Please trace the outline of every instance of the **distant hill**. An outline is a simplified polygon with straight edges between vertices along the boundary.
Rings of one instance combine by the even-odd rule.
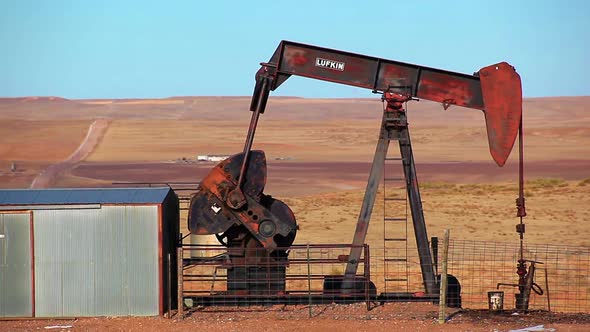
[[[125,119],[187,119],[216,120],[222,116],[225,120],[233,119],[241,121],[250,117],[249,110],[250,96],[232,96],[228,97],[218,96],[204,97],[183,96],[158,99],[96,99],[70,100],[58,97],[38,97],[0,98],[0,119],[41,120],[56,120],[63,119],[92,120],[98,118]],[[270,120],[284,121],[295,120],[380,120],[382,106],[380,98],[368,99],[312,99],[296,97],[271,97],[263,118]],[[525,98],[524,102],[525,126],[545,126],[549,120],[552,126],[590,124],[590,96],[568,97]],[[410,120],[414,126],[480,125],[482,116],[480,111],[456,107],[444,111],[441,105],[428,101],[410,102],[407,108]]]

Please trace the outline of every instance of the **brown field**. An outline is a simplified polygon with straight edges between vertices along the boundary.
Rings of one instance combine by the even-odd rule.
[[[233,154],[241,151],[249,122],[249,97],[178,97],[165,99],[91,100],[69,100],[58,98],[0,98],[0,188],[28,188],[36,177],[52,165],[60,164],[48,185],[56,187],[109,186],[114,182],[198,182],[214,164],[181,161],[202,154]],[[300,226],[296,243],[351,243],[352,237],[377,138],[382,106],[379,99],[311,99],[279,97],[270,100],[267,110],[259,122],[254,148],[264,150],[269,164],[266,193],[284,200],[293,210]],[[456,108],[444,112],[439,104],[422,101],[408,105],[409,121],[429,236],[440,236],[447,227],[453,239],[507,242],[517,243],[514,200],[517,196],[517,154],[513,153],[505,167],[497,168],[489,155],[483,117],[480,111]],[[524,103],[527,216],[527,242],[540,244],[564,244],[590,246],[590,113],[590,97],[527,98]],[[367,242],[375,248],[383,247],[383,189],[380,189]],[[81,159],[71,158],[87,135],[88,127],[99,118],[109,126],[91,151],[86,151]],[[99,326],[114,329],[128,329],[136,323],[131,320],[118,323],[85,320],[80,327],[95,330]],[[388,215],[405,215],[404,204],[386,207]],[[406,322],[420,331],[435,328],[429,320],[427,324]],[[387,194],[403,197],[403,190],[389,187]],[[334,320],[318,323],[310,329],[322,330]],[[401,168],[396,165],[386,172],[401,175]],[[156,321],[154,326],[169,328],[168,323]],[[455,328],[476,330],[472,324]],[[397,147],[392,144],[391,155],[397,154]],[[372,330],[386,330],[376,324]],[[186,220],[180,220],[185,232]],[[296,325],[285,330],[298,330]],[[180,325],[182,331],[190,326]],[[17,170],[10,170],[13,162]]]
[[[165,99],[77,100],[37,98],[0,98],[0,174],[1,186],[7,188],[29,187],[36,176],[50,165],[66,160],[84,139],[91,123],[97,119],[107,119],[109,123],[105,134],[86,158],[67,167],[53,178],[53,186],[109,186],[114,182],[198,182],[214,164],[177,162],[182,158],[194,159],[197,154],[231,154],[241,151],[249,120],[248,97],[178,97]],[[266,192],[287,201],[295,212],[301,228],[296,242],[350,242],[376,142],[382,105],[378,99],[313,99],[278,97],[270,100],[267,110],[260,120],[254,147],[266,151],[269,167]],[[516,196],[517,164],[514,152],[504,168],[497,168],[489,155],[482,112],[456,107],[444,112],[438,104],[423,101],[408,105],[410,126],[427,221],[430,235],[440,235],[441,229],[450,228],[455,238],[514,242],[514,200]],[[548,241],[589,246],[587,236],[590,205],[589,185],[584,185],[590,176],[590,97],[526,98],[524,105],[528,219],[527,240],[543,244]],[[369,232],[369,242],[378,241],[382,234],[376,226]],[[384,213],[380,203],[375,210],[375,221]],[[401,174],[401,167],[391,166],[388,174]],[[11,162],[16,162],[16,172],[10,171]],[[402,212],[405,205],[390,208]],[[397,147],[392,145],[391,154],[396,154]]]

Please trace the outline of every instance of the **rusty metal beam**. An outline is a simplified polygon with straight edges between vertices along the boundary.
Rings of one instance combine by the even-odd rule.
[[[258,102],[262,78],[266,77],[271,79],[270,89],[275,90],[292,75],[300,76],[364,88],[379,92],[392,92],[441,103],[445,109],[452,105],[484,110],[490,151],[493,158],[499,166],[504,166],[514,144],[522,111],[522,94],[520,77],[512,66],[504,62],[485,67],[472,75],[454,72],[380,58],[287,41],[282,41],[267,64],[263,63],[261,69],[256,73],[257,84],[251,106],[252,112]]]

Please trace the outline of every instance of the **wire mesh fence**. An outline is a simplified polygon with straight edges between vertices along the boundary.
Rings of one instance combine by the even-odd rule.
[[[183,296],[189,306],[210,305],[248,305],[330,303],[339,301],[348,302],[368,302],[370,298],[375,296],[375,288],[370,286],[369,247],[364,245],[357,274],[350,278],[350,289],[344,298],[340,299],[340,288],[348,281],[344,279],[344,270],[351,245],[295,245],[288,248],[279,248],[270,253],[260,248],[232,248],[210,245],[204,246],[186,246],[182,249],[183,259],[182,279],[183,283]],[[288,252],[286,255],[276,253]]]
[[[370,308],[392,301],[420,301],[434,304],[438,303],[439,274],[442,257],[438,254],[440,245],[431,247],[432,275],[425,274],[422,268],[425,258],[421,260],[415,248],[371,248],[364,246],[356,275],[345,277],[345,271],[351,246],[342,244],[325,245],[296,245],[276,251],[286,253],[278,255],[256,248],[230,248],[214,245],[187,245],[182,248],[182,297],[187,307],[212,306],[245,306],[278,304],[289,305],[303,304],[311,306],[346,303],[364,303]],[[519,256],[518,244],[454,240],[449,242],[447,304],[451,307],[473,309],[487,309],[490,304],[489,292],[502,292],[504,310],[514,310],[519,279],[516,272]],[[590,313],[590,248],[552,245],[527,245],[523,256],[534,263],[534,284],[530,295],[529,310],[543,310],[567,313]],[[435,292],[425,292],[428,282],[436,286]],[[528,261],[527,266],[530,274],[532,264]]]
[[[524,258],[534,262],[534,284],[530,299],[529,310],[544,310],[568,313],[590,312],[590,247],[584,247],[549,245],[525,245]],[[515,296],[518,292],[518,277],[516,273],[519,256],[519,244],[470,241],[451,241],[449,251],[449,273],[458,278],[461,284],[461,294],[464,308],[479,309],[488,308],[488,292],[502,291],[504,295],[504,308],[515,308]],[[529,273],[532,263],[528,262]]]

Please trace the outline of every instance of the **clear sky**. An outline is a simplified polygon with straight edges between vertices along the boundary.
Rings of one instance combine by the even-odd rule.
[[[510,62],[522,76],[524,96],[590,95],[590,1],[580,0],[442,1],[411,0],[397,1],[328,0],[254,1],[196,0],[192,1],[56,0],[0,0],[0,96],[60,96],[68,98],[136,98],[188,95],[250,95],[254,84],[254,75],[262,61],[267,61],[280,41],[284,39],[471,74],[482,67],[502,61]],[[272,94],[308,97],[371,97],[371,91],[301,78],[292,78]]]

